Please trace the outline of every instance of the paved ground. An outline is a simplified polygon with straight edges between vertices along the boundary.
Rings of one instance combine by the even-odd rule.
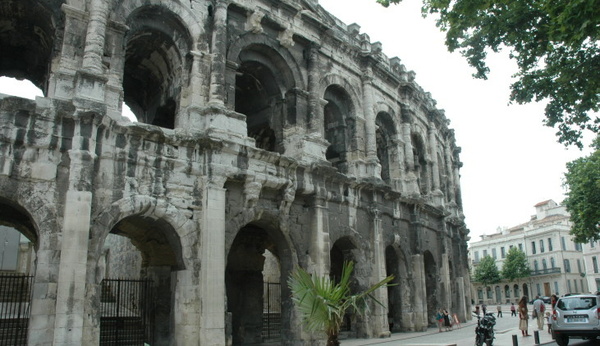
[[[438,332],[438,328],[431,328],[424,332],[393,333],[390,338],[376,339],[349,339],[341,340],[341,346],[348,346],[378,345],[391,346],[395,345],[412,346],[473,346],[475,337],[475,319],[463,324],[460,329],[456,328],[448,332]],[[519,318],[510,316],[509,306],[503,306],[503,318],[497,318],[494,346],[521,346],[542,345],[553,342],[551,336],[546,329],[542,331],[538,331],[538,337],[537,341],[534,332],[537,328],[537,324],[535,320],[529,319],[529,332],[532,336],[526,337],[521,336],[521,332],[518,328]],[[516,335],[516,344],[513,343],[513,335]]]

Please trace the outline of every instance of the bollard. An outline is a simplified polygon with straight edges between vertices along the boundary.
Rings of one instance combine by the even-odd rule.
[[[512,335],[513,346],[518,346],[518,342],[517,335]]]
[[[537,330],[535,330],[534,333],[534,343],[535,345],[539,345],[540,343],[539,335],[539,331]]]

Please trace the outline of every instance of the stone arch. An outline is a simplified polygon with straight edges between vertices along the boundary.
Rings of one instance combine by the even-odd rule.
[[[398,165],[397,158],[397,154],[394,158],[395,149],[394,151],[394,139],[396,138],[397,134],[395,123],[391,114],[384,111],[377,112],[376,121],[376,145],[377,155],[381,168],[381,179],[390,184],[391,179],[394,175],[393,172],[398,168],[393,165]]]
[[[436,312],[439,307],[437,306],[439,303],[437,298],[438,294],[438,283],[439,273],[437,264],[433,255],[428,249],[423,253],[424,259],[425,281],[425,287],[427,303],[427,311],[428,325],[435,325],[436,322],[435,319]]]
[[[268,327],[262,324],[265,319],[273,316],[264,316],[266,281],[266,275],[265,260],[272,256],[280,267],[275,270],[279,275],[279,279],[271,276],[269,280],[272,284],[278,279],[280,290],[279,300],[281,305],[273,310],[280,310],[280,315],[274,318],[279,318],[280,330],[270,330],[271,341],[278,341],[292,337],[295,332],[291,327],[291,318],[293,311],[293,304],[291,300],[291,293],[286,283],[295,261],[289,240],[283,232],[274,224],[264,218],[249,223],[238,229],[234,238],[228,241],[225,280],[227,300],[227,310],[231,317],[231,335],[227,335],[233,345],[259,343],[263,342],[263,331]]]
[[[298,64],[288,50],[284,48],[273,39],[265,35],[248,33],[230,45],[228,53],[228,60],[235,61],[238,66],[236,71],[230,71],[228,77],[228,84],[235,85],[235,94],[230,96],[235,111],[246,115],[248,136],[254,138],[257,147],[265,150],[284,153],[283,129],[298,122],[297,117],[302,115],[297,112],[298,102],[297,91],[303,88],[305,84]]]
[[[185,25],[180,16],[162,4],[141,6],[128,13],[126,23],[129,28],[125,38],[125,55],[123,79],[124,100],[140,122],[151,124],[171,129],[175,127],[175,117],[179,104],[183,85],[191,70],[191,60],[188,56],[188,52],[193,49],[193,41],[189,30]]]
[[[190,237],[195,237],[193,222],[186,218],[172,205],[166,201],[147,196],[132,196],[113,203],[111,207],[99,214],[92,222],[92,235],[88,256],[88,281],[90,288],[87,298],[93,301],[100,301],[100,285],[106,274],[112,276],[105,278],[152,279],[157,301],[153,302],[154,308],[151,332],[148,336],[157,345],[168,344],[174,337],[175,328],[173,311],[176,304],[175,297],[177,289],[177,282],[171,282],[173,271],[185,269],[184,257],[190,258],[189,254],[184,256],[183,252],[187,249],[180,240],[185,237],[190,244],[196,241]],[[99,315],[101,311],[88,311],[88,315],[95,316]],[[92,327],[101,329],[102,325],[91,323]],[[93,329],[97,333],[99,329]]]
[[[20,80],[25,79],[29,80],[37,87],[47,94],[49,76],[51,72],[52,60],[60,46],[60,35],[57,31],[62,25],[63,15],[58,5],[50,6],[45,2],[34,0],[8,0],[3,2],[3,7],[10,10],[0,12],[0,22],[4,22],[3,29],[0,35],[0,52],[2,52],[2,60],[0,64],[0,76],[12,77]]]
[[[392,283],[396,285],[387,287],[388,293],[388,316],[389,330],[392,332],[415,330],[414,322],[411,317],[411,312],[413,309],[413,298],[412,293],[414,292],[413,281],[410,276],[408,266],[407,257],[402,249],[397,245],[393,244],[386,247],[385,251],[386,271],[386,276],[394,275],[395,279]]]
[[[329,146],[326,151],[326,159],[343,174],[348,171],[347,153],[351,151],[352,141],[356,128],[356,123],[354,107],[350,96],[344,88],[337,84],[332,84],[326,89],[323,98],[328,102],[324,107],[324,127],[325,139],[329,142]]]

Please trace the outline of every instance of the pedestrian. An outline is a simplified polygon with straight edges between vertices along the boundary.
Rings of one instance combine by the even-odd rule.
[[[511,316],[517,316],[516,313],[516,308],[514,304],[514,303],[511,302],[511,306],[510,308],[511,312]]]
[[[548,330],[548,333],[551,333],[551,315],[549,311],[548,310],[545,314],[546,321]]]
[[[558,298],[556,294],[552,294],[551,297],[551,306],[553,310],[557,302]]]
[[[443,311],[443,313],[444,325],[446,329],[446,331],[451,331],[451,325],[449,313],[445,308]]]
[[[502,313],[501,306],[499,303],[497,306],[497,317],[502,317]]]
[[[482,307],[483,315],[485,316],[487,312],[487,306],[484,302],[484,304],[482,304],[481,309]]]
[[[524,295],[518,303],[519,323],[519,328],[522,332],[522,336],[529,336],[528,331],[528,317],[529,319],[527,304],[527,297],[525,296]]]
[[[438,323],[438,326],[439,332],[442,332],[442,326],[444,321],[444,317],[442,309],[439,309],[436,316],[436,319]]]
[[[475,309],[475,313],[478,317],[480,314],[480,306],[478,305],[476,305]]]
[[[537,295],[536,298],[533,303],[533,310],[532,312],[537,321],[538,329],[539,330],[543,330],[544,323],[545,309],[545,305],[543,301],[540,297],[541,296]]]

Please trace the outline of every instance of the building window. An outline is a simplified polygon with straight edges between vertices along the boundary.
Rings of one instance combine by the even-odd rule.
[[[541,296],[541,286],[538,282],[536,285],[537,291],[537,295],[540,296]]]
[[[582,292],[586,292],[589,291],[585,288],[584,284],[584,280],[582,279],[580,279],[581,286],[581,290]]]
[[[524,244],[520,243],[518,245],[519,250],[523,251],[523,245]]]
[[[539,244],[540,242],[540,251],[541,253],[545,252],[544,242],[543,239],[540,239]]]
[[[542,259],[542,266],[543,270],[546,270],[547,268],[547,263],[546,259]]]
[[[570,260],[568,259],[564,259],[564,263],[565,271],[566,273],[570,273],[571,271],[570,264]],[[570,293],[570,288],[569,291]]]
[[[483,257],[486,257],[488,254],[487,250],[483,250]]]
[[[483,298],[483,293],[482,289],[478,289],[478,299],[482,300]]]
[[[579,274],[580,273],[582,273],[581,260],[579,259],[577,259],[577,265]]]
[[[536,260],[534,260],[534,271],[536,271],[536,273],[539,269],[538,261]]]
[[[572,292],[571,289],[571,280],[567,280],[567,290],[568,292],[566,293],[570,293]]]
[[[479,262],[480,258],[479,260],[479,253],[480,252],[476,251],[474,253],[474,260],[475,262]]]
[[[551,268],[555,268],[556,267],[555,262],[555,261],[554,257],[552,257],[550,258]]]
[[[579,290],[578,288],[578,284],[577,280],[573,280],[574,284],[575,293],[576,292],[580,291]]]
[[[561,236],[561,242],[562,250],[565,251],[567,250],[566,243],[564,235],[562,238]]]
[[[582,247],[581,243],[578,243],[574,242],[574,246],[576,251],[582,251]]]
[[[506,284],[504,288],[505,290],[505,298],[510,298],[510,287],[507,285]]]
[[[593,248],[595,247],[595,244],[596,242],[592,240],[590,243],[590,247]]]
[[[593,256],[592,259],[592,264],[594,273],[599,273],[598,265],[598,261],[596,256]]]
[[[548,249],[549,251],[553,251],[552,238],[548,238]]]
[[[497,259],[497,257],[496,248],[493,248],[492,251],[492,255],[493,259]]]
[[[559,289],[558,282],[556,281],[554,281],[555,294],[558,295],[559,295]]]
[[[531,242],[532,254],[536,254],[537,250],[536,252],[536,245],[535,241],[533,241]]]
[[[503,260],[506,256],[505,247],[501,247],[501,258],[503,258]]]

